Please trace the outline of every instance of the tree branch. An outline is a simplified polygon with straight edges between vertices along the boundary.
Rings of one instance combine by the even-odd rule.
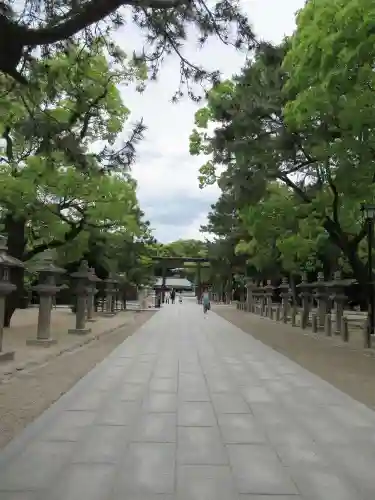
[[[22,41],[24,46],[35,46],[55,43],[70,37],[87,27],[102,20],[122,6],[142,7],[156,9],[170,9],[182,4],[188,4],[191,0],[93,0],[83,5],[76,11],[64,16],[53,26],[40,29],[29,29],[23,26]]]
[[[26,261],[30,259],[36,255],[49,249],[53,249],[58,248],[73,240],[83,231],[85,225],[85,221],[83,218],[77,225],[71,226],[71,229],[67,232],[62,240],[58,239],[50,241],[51,242],[42,243],[36,246],[25,254],[25,259]]]
[[[339,208],[339,194],[337,188],[334,183],[330,174],[327,175],[327,180],[330,188],[333,195],[332,209],[333,213],[333,219],[338,225],[339,223],[339,212],[338,214]]]
[[[312,202],[311,198],[285,174],[280,174],[279,173],[278,178],[294,191],[301,199],[303,202],[308,204]]]

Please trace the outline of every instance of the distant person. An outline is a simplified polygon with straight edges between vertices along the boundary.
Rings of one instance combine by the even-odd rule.
[[[165,297],[165,301],[168,305],[170,300],[170,296],[169,292],[166,292]]]
[[[179,303],[182,303],[183,300],[182,295],[182,290],[179,295]]]
[[[202,296],[201,296],[203,307],[204,316],[206,317],[207,313],[210,309],[210,297],[209,293],[207,289],[206,288],[203,292]]]
[[[176,293],[174,289],[173,288],[170,294],[170,296],[172,304],[176,303],[175,302]]]

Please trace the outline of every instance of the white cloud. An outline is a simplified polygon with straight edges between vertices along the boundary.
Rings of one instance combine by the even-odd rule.
[[[136,120],[143,117],[148,129],[145,139],[139,148],[138,160],[133,169],[133,173],[138,182],[138,191],[141,207],[145,212],[155,230],[155,236],[162,241],[172,241],[179,238],[200,238],[199,227],[206,222],[206,216],[211,204],[216,201],[219,191],[217,187],[212,187],[203,191],[199,189],[197,177],[201,160],[190,156],[188,150],[189,138],[194,122],[194,113],[200,107],[186,98],[177,104],[171,104],[171,98],[178,86],[179,78],[179,63],[177,57],[171,57],[164,65],[157,82],[151,83],[143,94],[138,94],[129,87],[123,89],[123,96],[126,104],[132,111],[131,120]],[[294,28],[294,13],[305,4],[303,0],[243,0],[243,5],[254,27],[255,33],[263,39],[279,42],[287,34],[291,34]],[[227,78],[239,71],[244,61],[244,56],[225,46],[217,40],[212,40],[203,50],[199,51],[193,42],[187,43],[184,53],[191,59],[212,69],[219,69]],[[134,50],[134,45],[139,44],[139,37],[133,27],[128,27],[118,33],[117,39],[124,49]]]

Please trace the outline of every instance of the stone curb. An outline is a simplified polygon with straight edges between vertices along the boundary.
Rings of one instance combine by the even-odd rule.
[[[5,383],[9,381],[16,376],[21,374],[27,370],[35,368],[43,365],[49,362],[51,359],[59,357],[65,353],[74,351],[79,348],[95,340],[97,340],[104,335],[108,335],[121,328],[129,324],[129,317],[128,320],[113,327],[96,334],[87,335],[79,341],[54,353],[49,354],[38,360],[34,361],[25,362],[18,365],[8,371],[4,372],[3,373],[0,379],[0,384]],[[134,320],[134,317],[131,318]]]

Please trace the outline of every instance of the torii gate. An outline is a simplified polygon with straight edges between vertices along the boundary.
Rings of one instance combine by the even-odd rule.
[[[162,268],[162,304],[165,300],[166,274],[167,269],[171,269],[180,267],[181,269],[185,263],[192,262],[197,264],[197,275],[196,292],[196,296],[200,299],[202,291],[201,288],[201,264],[204,263],[209,262],[209,258],[196,257],[198,258],[188,257],[154,257],[153,259],[154,263]]]

